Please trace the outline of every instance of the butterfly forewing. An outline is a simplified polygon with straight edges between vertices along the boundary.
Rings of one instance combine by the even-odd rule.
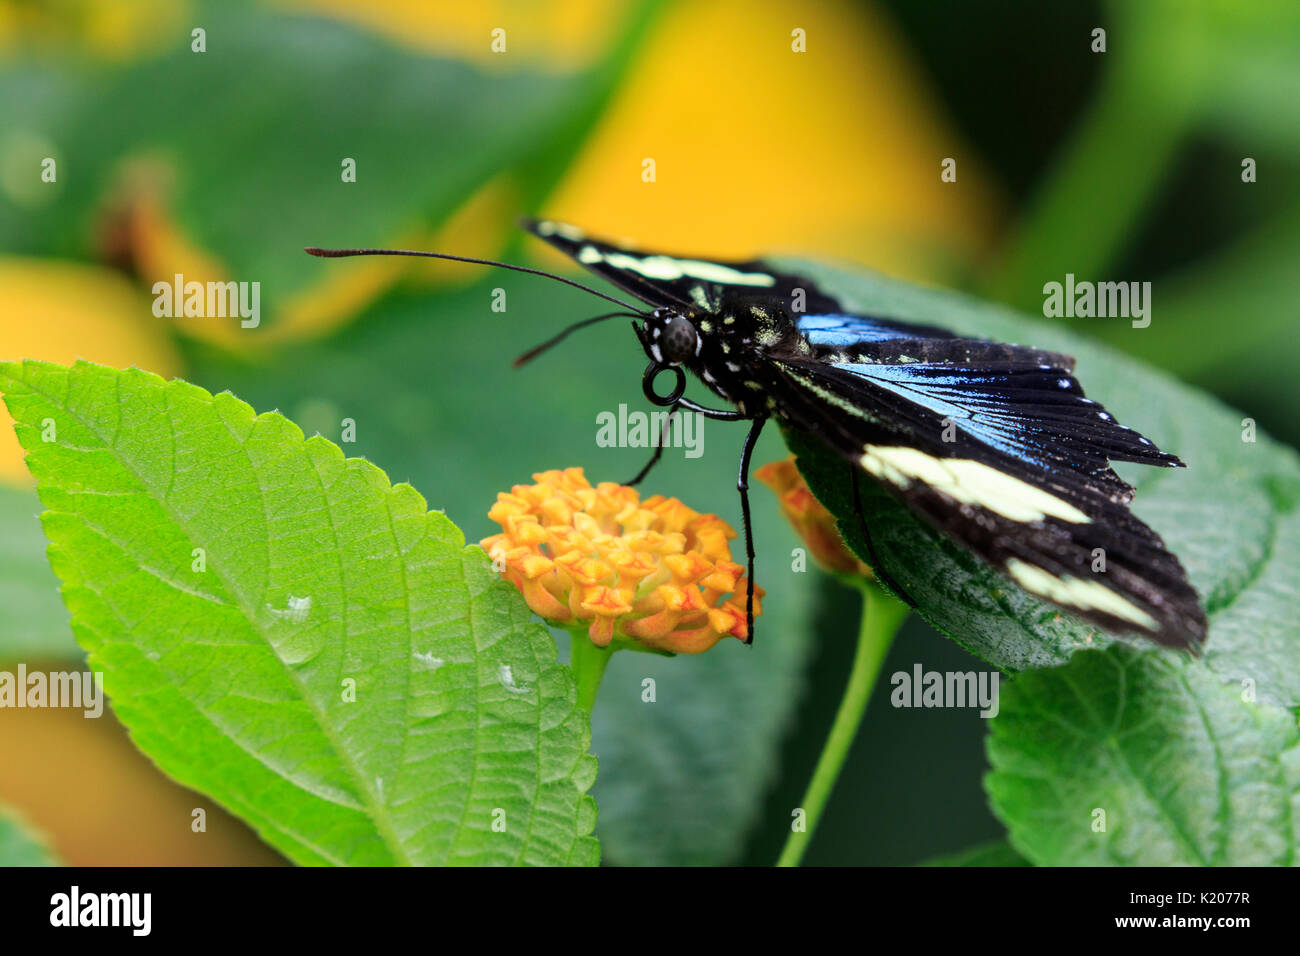
[[[805,311],[834,311],[836,300],[823,295],[808,284],[800,286],[798,280],[770,269],[761,261],[719,262],[644,252],[587,236],[575,227],[563,223],[525,220],[523,226],[593,272],[653,307],[680,309],[684,313],[710,313],[719,308],[724,296],[747,293],[762,301],[794,303],[797,289],[804,289],[798,299]]]

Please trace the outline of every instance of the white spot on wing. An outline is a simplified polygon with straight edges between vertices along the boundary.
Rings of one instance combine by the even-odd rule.
[[[545,238],[556,234],[572,241],[581,241],[585,237],[581,229],[569,224],[549,220],[537,222],[537,233]]]
[[[1007,563],[1007,571],[1014,580],[1030,592],[1068,606],[1086,610],[1102,612],[1153,631],[1159,631],[1158,622],[1148,613],[1125,598],[1096,581],[1066,576],[1058,577],[1045,570],[1013,557]]]
[[[860,459],[861,464],[871,474],[898,487],[909,487],[915,482],[920,482],[962,503],[982,507],[1015,521],[1025,522],[1038,521],[1050,516],[1073,523],[1089,523],[1092,519],[1068,502],[1003,472],[974,460],[931,456],[914,448],[867,445]]]
[[[629,253],[612,251],[603,253],[593,246],[588,245],[579,250],[578,259],[585,264],[604,263],[612,267],[637,272],[647,278],[666,281],[687,278],[732,285],[770,287],[775,284],[775,277],[762,273],[748,273],[720,264],[702,260],[680,259],[663,255],[639,256]]]

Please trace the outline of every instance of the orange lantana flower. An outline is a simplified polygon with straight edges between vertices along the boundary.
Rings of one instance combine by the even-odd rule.
[[[657,495],[642,500],[635,488],[604,482],[592,487],[579,467],[534,474],[535,485],[515,485],[509,493],[500,493],[489,515],[504,531],[484,539],[480,544],[503,568],[503,574],[521,593],[531,608],[546,620],[568,627],[585,625],[590,639],[602,648],[615,640],[657,651],[694,654],[707,650],[724,637],[747,638],[746,598],[748,585],[742,566],[732,561],[729,543],[736,531],[714,514],[700,514],[676,499]],[[755,588],[754,613],[761,613],[762,588]]]
[[[781,510],[798,535],[806,544],[815,561],[824,568],[832,572],[871,577],[871,569],[847,547],[837,528],[835,518],[812,493],[792,457],[766,464],[755,471],[755,476],[777,494]]]

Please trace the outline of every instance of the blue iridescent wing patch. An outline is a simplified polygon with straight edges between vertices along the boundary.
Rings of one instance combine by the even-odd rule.
[[[854,349],[858,347],[893,340],[920,338],[920,330],[902,323],[841,313],[796,316],[795,326],[812,345],[840,349]],[[941,330],[928,329],[926,337],[949,338],[955,337]]]

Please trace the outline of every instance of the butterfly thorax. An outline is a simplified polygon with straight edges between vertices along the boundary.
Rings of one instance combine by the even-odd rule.
[[[809,355],[811,348],[785,310],[771,300],[725,299],[711,303],[713,308],[687,314],[699,337],[697,354],[684,364],[706,387],[747,416],[766,416],[774,411],[773,398],[759,377],[760,358],[786,355]]]

